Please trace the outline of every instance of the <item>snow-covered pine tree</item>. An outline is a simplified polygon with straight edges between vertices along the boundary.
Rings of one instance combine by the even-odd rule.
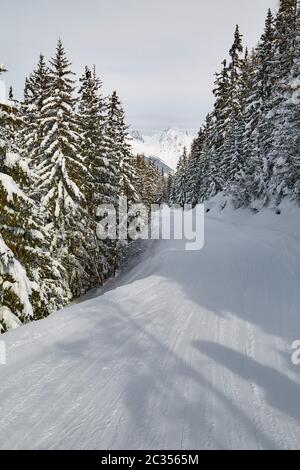
[[[151,160],[146,159],[144,155],[137,155],[135,164],[136,166],[136,188],[139,195],[140,201],[144,203],[149,209],[152,204],[159,204],[164,202],[164,189],[162,181],[166,179]]]
[[[242,116],[242,92],[243,86],[242,73],[244,65],[244,59],[242,56],[243,50],[242,37],[237,24],[235,31],[233,44],[229,52],[231,60],[228,66],[228,75],[229,79],[228,88],[228,98],[229,110],[226,121],[224,141],[220,149],[221,157],[220,168],[220,174],[223,179],[222,188],[228,191],[237,171],[239,171],[240,167],[241,139],[243,127]]]
[[[265,29],[257,48],[252,54],[253,70],[251,76],[251,87],[246,99],[246,104],[244,112],[245,130],[243,137],[243,153],[247,163],[244,181],[241,181],[240,187],[241,195],[243,192],[243,204],[250,204],[252,200],[258,200],[255,205],[259,204],[263,205],[268,202],[268,188],[270,177],[267,159],[267,154],[271,143],[272,123],[268,116],[270,109],[270,99],[276,78],[275,59],[275,46],[274,19],[271,11],[269,8],[265,24]]]
[[[203,147],[200,166],[201,166],[201,182],[199,190],[199,203],[207,200],[214,196],[220,191],[222,190],[221,182],[219,177],[216,178],[216,175],[219,175],[219,169],[218,152],[216,152],[213,133],[214,133],[214,113],[212,112],[207,115],[203,129],[203,133],[204,137],[203,142]]]
[[[280,174],[285,172],[284,167],[285,164],[281,154],[279,142],[278,130],[284,126],[285,117],[283,116],[282,112],[287,96],[287,89],[290,72],[294,62],[295,42],[296,12],[297,0],[280,0],[279,9],[275,19],[274,63],[273,84],[272,91],[269,102],[269,112],[267,116],[269,126],[270,144],[267,150],[267,169],[269,176],[269,199],[274,199],[276,203],[279,203],[282,197],[286,195],[286,187],[284,183],[279,181],[281,178]]]
[[[89,215],[87,223],[89,228],[88,232],[90,237],[88,250],[91,257],[91,267],[93,264],[94,278],[93,282],[91,278],[91,284],[102,284],[106,276],[107,269],[102,270],[106,263],[105,256],[106,248],[103,241],[97,239],[96,231],[97,223],[97,207],[106,201],[106,197],[110,190],[106,190],[103,194],[103,190],[105,183],[105,178],[103,174],[104,162],[104,136],[105,114],[106,106],[105,101],[100,92],[102,83],[96,75],[95,66],[92,71],[89,67],[85,67],[85,70],[80,80],[78,119],[82,137],[81,142],[81,153],[88,171],[86,183],[86,196]]]
[[[224,187],[224,176],[220,170],[220,163],[223,157],[223,151],[226,134],[226,129],[230,113],[231,107],[229,91],[229,74],[227,62],[225,59],[222,64],[222,68],[221,72],[216,74],[216,80],[215,78],[213,93],[216,98],[212,115],[211,123],[210,144],[210,163],[214,168],[215,171],[214,176],[214,186],[216,192],[222,191]]]
[[[49,232],[53,241],[51,249],[53,256],[59,259],[68,272],[68,283],[74,296],[78,296],[86,291],[90,287],[91,267],[88,246],[89,235],[87,225],[88,211],[86,197],[88,193],[87,183],[89,179],[89,172],[84,158],[81,154],[81,146],[82,138],[75,113],[74,84],[73,75],[61,40],[59,40],[54,58],[50,62],[50,69],[49,76],[51,83],[51,89],[49,95],[43,102],[41,113],[41,130],[43,137],[41,148],[43,155],[37,170],[42,207],[46,215]]]
[[[18,248],[21,252],[23,247],[21,243],[22,237],[16,230],[26,222],[23,217],[27,207],[26,202],[26,197],[8,173],[11,165],[18,158],[12,145],[14,133],[20,124],[12,103],[6,102],[0,104],[0,333],[9,329],[14,328],[34,315],[31,302],[32,286],[27,273],[15,254],[10,247]],[[0,75],[7,70],[0,65]],[[23,201],[22,212],[16,208]]]
[[[17,326],[30,320],[44,317],[54,310],[63,306],[68,299],[68,293],[63,291],[62,283],[63,269],[47,252],[47,243],[45,235],[42,230],[38,209],[34,202],[24,193],[23,188],[29,186],[30,174],[27,164],[21,156],[18,146],[18,136],[20,127],[23,123],[18,114],[13,101],[0,105],[0,258],[0,332]]]
[[[33,170],[33,184],[30,190],[31,194],[38,200],[40,200],[39,185],[39,181],[34,178],[36,169],[41,162],[42,154],[41,144],[43,139],[41,121],[41,113],[44,102],[49,95],[51,82],[49,75],[49,70],[47,66],[43,55],[40,54],[37,66],[25,81],[24,94],[24,98],[21,104],[21,112],[24,124],[20,134],[22,149],[22,154],[27,160],[31,169]]]
[[[157,187],[158,185],[157,196],[157,202],[159,205],[163,204],[167,204],[169,200],[168,191],[168,177],[165,173],[163,167],[160,171],[158,168],[158,180]]]
[[[259,116],[259,110],[261,101],[257,95],[255,87],[256,83],[256,69],[258,61],[255,50],[249,57],[247,50],[246,51],[242,75],[241,112],[239,119],[236,124],[236,132],[239,144],[236,153],[236,157],[232,161],[233,176],[229,187],[229,191],[232,196],[234,207],[245,207],[250,205],[251,201],[251,196],[253,188],[253,181],[257,170],[253,162],[257,163],[257,148],[255,147],[256,141],[252,139],[256,129]]]
[[[194,140],[191,147],[191,151],[188,160],[187,165],[186,186],[187,184],[186,197],[186,202],[194,207],[199,201],[199,196],[200,188],[202,183],[201,179],[202,173],[202,160],[201,160],[203,149],[203,145],[205,136],[202,128],[200,128],[197,136]]]
[[[140,197],[141,202],[143,202],[144,197],[143,193],[144,189],[144,185],[146,176],[146,165],[145,156],[143,155],[138,154],[135,158],[135,164],[136,170],[135,168],[136,176],[136,187]]]
[[[90,178],[90,184],[88,202],[94,212],[98,204],[102,202],[102,192],[97,190],[99,167],[102,168],[103,150],[103,139],[105,119],[105,102],[100,93],[102,84],[100,80],[96,75],[95,66],[92,71],[87,65],[83,74],[80,78],[81,86],[79,92],[79,100],[78,115],[82,138],[82,154],[89,172]]]
[[[106,120],[104,128],[103,143],[103,157],[100,161],[99,172],[99,191],[103,196],[103,203],[117,207],[119,196],[127,196],[129,203],[139,199],[136,190],[136,185],[135,162],[131,154],[130,147],[128,140],[127,128],[125,121],[124,111],[116,91],[114,91],[108,100]],[[105,275],[108,276],[115,273],[119,262],[119,252],[121,251],[123,243],[116,240],[108,240],[105,244],[104,263],[103,267]]]
[[[107,128],[106,136],[113,153],[115,161],[117,162],[117,175],[118,195],[123,195],[127,197],[129,201],[134,201],[138,199],[135,186],[136,179],[134,161],[131,152],[131,148],[128,142],[128,129],[125,123],[125,117],[124,110],[116,91],[114,91],[109,100],[109,109],[107,123]]]
[[[275,42],[276,52],[275,61],[279,86],[281,80],[286,78],[289,74],[294,61],[295,43],[295,37],[294,33],[296,25],[297,0],[280,0],[278,12],[275,21]],[[280,95],[278,97],[280,100]]]
[[[102,168],[100,169],[101,179],[101,192],[105,197],[103,202],[116,205],[118,201],[118,196],[125,192],[125,185],[124,176],[121,172],[123,168],[123,159],[128,147],[126,140],[127,135],[124,120],[124,112],[116,92],[114,91],[108,100],[107,112],[103,143],[103,151]]]
[[[98,193],[102,195],[102,204],[116,208],[118,204],[118,199],[121,192],[120,188],[121,178],[120,172],[122,157],[123,157],[122,146],[123,141],[122,130],[120,132],[120,117],[119,110],[120,103],[115,91],[108,98],[106,119],[105,122],[102,147],[103,151],[102,157],[99,161],[98,172]],[[116,273],[119,259],[119,245],[117,240],[106,239],[101,245],[103,256],[102,271],[105,278]],[[106,215],[102,214],[99,221]]]
[[[295,27],[294,57],[294,61],[288,86],[289,97],[286,103],[290,110],[289,117],[287,124],[289,129],[289,133],[288,137],[289,141],[287,145],[291,145],[292,151],[290,173],[294,174],[292,183],[293,187],[292,194],[300,206],[300,0],[297,0],[297,11]]]
[[[183,152],[179,159],[177,166],[176,173],[174,181],[173,194],[173,203],[177,204],[183,207],[187,204],[187,171],[188,157],[186,147],[184,147]]]
[[[169,173],[167,179],[166,189],[165,196],[165,203],[170,206],[172,205],[173,195],[174,176],[172,173]]]
[[[293,30],[288,34],[289,42],[293,44],[293,48],[286,49],[290,60],[292,56],[292,64],[290,73],[284,83],[284,99],[276,108],[277,125],[273,128],[272,141],[273,147],[271,157],[274,164],[272,178],[270,184],[270,191],[276,198],[277,203],[286,195],[295,197],[298,202],[300,202],[299,192],[300,188],[299,176],[300,158],[300,83],[300,3],[298,0],[296,18]]]

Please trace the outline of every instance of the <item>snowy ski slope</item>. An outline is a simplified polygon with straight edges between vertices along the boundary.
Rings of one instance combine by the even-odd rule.
[[[299,210],[284,205],[280,216],[269,210],[253,216],[250,212],[225,210],[221,213],[212,206],[206,220],[204,250],[197,252],[182,251],[182,242],[166,241],[150,242],[141,260],[128,272],[122,275],[102,294],[54,314],[45,320],[18,329],[2,336],[7,348],[7,366],[0,365],[0,448],[69,449],[233,449],[279,449],[300,448],[300,368],[291,363],[291,343],[300,337],[300,267]]]

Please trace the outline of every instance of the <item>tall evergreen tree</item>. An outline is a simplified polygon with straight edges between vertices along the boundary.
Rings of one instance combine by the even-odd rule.
[[[289,75],[294,59],[295,36],[294,33],[296,25],[296,16],[297,0],[280,0],[278,13],[275,20],[275,36],[276,58],[275,56],[278,80],[279,81],[285,78]]]
[[[134,201],[137,197],[135,186],[135,179],[134,162],[131,153],[130,145],[128,142],[128,129],[125,123],[125,116],[124,111],[116,91],[114,91],[109,100],[109,108],[107,121],[106,134],[108,145],[108,151],[111,151],[116,164],[117,177],[116,186],[119,195],[124,195],[128,197],[128,199]]]
[[[103,150],[103,144],[105,117],[105,111],[106,109],[105,102],[100,93],[101,85],[101,81],[96,75],[95,67],[91,70],[86,66],[84,73],[80,79],[81,86],[79,92],[79,107],[78,112],[79,122],[82,138],[81,152],[85,160],[85,164],[89,170],[90,184],[88,201],[92,206],[92,211],[96,205],[102,202],[102,197],[101,190],[98,190],[99,168],[102,168]]]
[[[166,188],[165,176],[161,173],[152,161],[147,159],[144,155],[137,155],[135,164],[136,166],[136,189],[139,195],[140,201],[144,203],[149,209],[152,204],[160,204],[167,201]]]
[[[278,202],[285,196],[292,195],[300,202],[299,192],[300,186],[299,178],[300,144],[300,113],[299,109],[300,99],[300,1],[297,4],[297,12],[294,29],[288,35],[293,46],[293,50],[287,49],[288,55],[292,56],[293,60],[289,75],[284,83],[284,101],[276,108],[277,112],[277,124],[273,131],[273,147],[271,155],[274,163],[272,177],[270,185],[270,190],[275,196]],[[293,34],[293,40],[289,37]]]
[[[42,148],[41,146],[43,138],[41,119],[41,113],[45,100],[49,97],[51,83],[49,75],[49,70],[47,66],[43,55],[40,54],[37,66],[36,68],[25,81],[24,94],[24,99],[21,105],[21,111],[24,123],[24,124],[21,134],[22,152],[23,156],[27,159],[34,176],[36,170],[42,159]],[[36,195],[37,199],[39,199],[39,181],[33,180],[33,186],[31,189],[31,193]]]
[[[57,45],[55,57],[50,61],[50,69],[49,76],[51,83],[51,90],[49,95],[43,102],[41,113],[41,130],[43,137],[41,148],[43,155],[41,162],[37,169],[41,194],[41,202],[47,218],[48,225],[53,237],[52,251],[54,256],[58,256],[68,271],[68,280],[72,293],[76,296],[86,291],[90,284],[90,266],[88,250],[86,243],[87,236],[86,229],[88,214],[86,197],[87,193],[87,181],[89,181],[89,172],[84,158],[81,154],[81,148],[82,138],[75,113],[74,82],[67,57],[61,39]]]
[[[267,203],[269,199],[269,193],[268,188],[271,175],[271,170],[267,156],[272,142],[272,135],[273,127],[271,98],[274,86],[277,80],[277,68],[275,64],[275,38],[274,19],[270,9],[265,22],[265,29],[255,54],[257,59],[255,64],[253,81],[246,114],[246,131],[244,135],[244,140],[247,151],[249,155],[249,166],[248,177],[244,187],[248,189],[249,197],[249,204],[251,199],[260,199],[263,205]]]
[[[91,284],[103,283],[108,271],[105,258],[106,246],[102,241],[97,239],[96,231],[97,227],[97,209],[100,204],[107,202],[106,198],[109,193],[109,187],[103,192],[106,183],[105,179],[106,175],[104,171],[106,159],[104,156],[104,131],[106,106],[105,101],[100,92],[101,86],[101,81],[96,75],[95,66],[92,71],[86,66],[84,73],[80,79],[78,119],[82,137],[81,142],[81,152],[88,170],[86,185],[86,195],[88,210],[88,216],[87,223],[89,228],[88,232],[89,236],[89,251],[94,273],[94,282],[91,278]]]
[[[229,71],[227,63],[225,59],[222,64],[223,66],[222,71],[218,74],[216,74],[216,79],[214,83],[215,87],[213,91],[215,98],[216,98],[213,111],[210,122],[210,133],[209,137],[210,143],[210,164],[213,169],[214,167],[214,180],[211,188],[215,193],[224,189],[224,176],[221,170],[220,164],[223,158],[224,146],[231,108],[229,88]]]
[[[223,189],[228,190],[230,183],[234,180],[235,174],[239,169],[240,164],[239,160],[241,149],[242,119],[242,99],[241,101],[243,86],[242,74],[244,65],[244,60],[242,56],[243,51],[242,38],[238,26],[236,26],[234,37],[234,41],[229,53],[231,59],[228,68],[229,81],[228,90],[229,103],[230,107],[226,124],[224,142],[220,150],[221,152],[220,172],[223,179]]]
[[[130,202],[139,199],[136,190],[136,185],[135,162],[130,151],[130,146],[128,142],[127,127],[125,123],[125,118],[124,111],[116,91],[114,91],[108,100],[107,113],[104,131],[103,144],[103,156],[99,170],[99,190],[103,196],[103,204],[108,204],[117,207],[119,196],[126,196]],[[115,273],[119,262],[120,243],[116,240],[108,240],[104,247],[105,251],[104,257],[105,261],[104,270],[107,276]]]
[[[187,204],[187,171],[188,157],[186,148],[184,147],[183,153],[180,157],[177,166],[176,174],[174,182],[173,195],[173,203],[177,204],[183,207]]]
[[[68,299],[68,291],[64,289],[62,279],[64,274],[62,266],[52,258],[47,250],[48,244],[47,235],[43,232],[41,219],[36,204],[22,191],[29,186],[30,174],[26,163],[20,155],[18,147],[18,135],[22,122],[13,104],[0,105],[0,138],[1,142],[0,157],[0,331],[6,331],[30,320],[44,317],[54,310],[63,306]]]
[[[172,205],[173,195],[174,175],[171,173],[169,173],[167,177],[166,187],[164,201],[167,205],[171,206]]]
[[[216,158],[216,153],[214,143],[214,139],[213,135],[214,131],[214,117],[213,113],[209,113],[206,118],[205,123],[203,127],[203,133],[204,137],[203,142],[203,149],[201,154],[199,166],[201,167],[201,182],[199,190],[199,196],[198,203],[201,203],[210,198],[216,195],[222,188],[220,178],[217,181],[216,176],[219,171],[219,162]]]
[[[196,138],[193,142],[191,147],[191,151],[188,159],[187,166],[187,176],[186,174],[187,182],[186,181],[187,188],[187,192],[186,199],[187,203],[193,206],[197,205],[199,201],[199,194],[202,182],[202,159],[203,145],[205,136],[201,127]]]

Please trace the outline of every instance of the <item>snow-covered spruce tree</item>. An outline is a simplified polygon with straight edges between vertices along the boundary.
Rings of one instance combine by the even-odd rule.
[[[169,173],[167,179],[165,197],[164,202],[168,205],[170,206],[172,204],[173,194],[174,176],[172,173]]]
[[[223,179],[222,188],[228,191],[236,173],[240,168],[241,138],[243,129],[242,114],[242,92],[243,86],[242,73],[244,65],[242,38],[242,36],[237,25],[234,36],[234,41],[229,53],[231,59],[228,68],[229,83],[228,88],[229,109],[228,116],[226,121],[224,141],[220,149],[221,154],[220,173]]]
[[[127,196],[129,200],[134,201],[137,197],[135,186],[136,177],[135,172],[134,160],[131,154],[128,139],[127,127],[125,121],[124,111],[116,92],[114,91],[108,100],[107,113],[103,139],[103,154],[101,174],[101,193],[105,195],[108,203],[116,204],[119,195],[123,195]]]
[[[236,194],[242,205],[249,205],[254,200],[259,200],[261,205],[268,203],[268,188],[270,177],[267,160],[266,156],[271,143],[272,123],[268,117],[270,109],[270,99],[275,80],[276,72],[274,65],[275,44],[274,21],[271,11],[269,9],[265,23],[265,29],[257,48],[253,53],[251,57],[252,65],[252,69],[250,77],[251,81],[251,85],[249,91],[246,95],[244,114],[245,130],[243,135],[242,148],[243,157],[246,163],[246,168],[243,169],[244,175],[236,191],[240,193],[240,197]]]
[[[108,98],[107,112],[102,145],[103,151],[103,157],[100,161],[99,174],[99,191],[103,196],[103,203],[112,205],[117,208],[119,196],[127,196],[129,204],[138,199],[136,187],[135,161],[131,154],[130,147],[128,140],[127,128],[125,121],[124,111],[116,91]],[[105,275],[115,274],[119,261],[119,256],[122,249],[123,243],[118,243],[117,240],[107,240],[104,247],[105,251],[104,257],[105,261],[104,269]]]
[[[279,202],[286,195],[294,197],[300,202],[299,190],[300,190],[299,172],[300,164],[300,98],[300,3],[298,0],[297,7],[297,12],[294,29],[289,33],[295,37],[289,40],[294,46],[286,51],[293,61],[290,73],[285,82],[284,87],[284,100],[276,107],[277,126],[274,128],[272,136],[272,148],[271,156],[273,163],[273,172],[270,184],[270,193],[275,196],[276,201]]]
[[[67,299],[61,287],[63,271],[60,265],[53,260],[47,252],[47,243],[45,235],[42,230],[37,206],[25,193],[22,189],[30,187],[30,173],[26,162],[20,155],[17,138],[20,128],[23,123],[19,117],[14,103],[0,104],[0,139],[1,143],[0,154],[0,331],[5,331],[33,319],[38,319],[47,315],[52,311],[62,306]]]
[[[274,199],[278,203],[285,194],[284,185],[278,184],[278,179],[277,175],[282,172],[281,166],[282,164],[281,155],[278,154],[278,130],[283,126],[282,106],[286,99],[287,85],[288,79],[293,62],[295,34],[296,4],[296,0],[280,0],[279,9],[274,21],[275,26],[274,33],[274,48],[273,69],[271,73],[272,89],[268,104],[268,112],[265,117],[264,130],[266,135],[264,140],[268,142],[266,149],[266,157],[265,171],[268,176],[268,193],[267,202]]]
[[[14,133],[20,123],[18,120],[12,103],[9,102],[0,104],[0,333],[10,328],[16,327],[34,315],[31,302],[32,285],[26,271],[11,248],[16,248],[23,252],[22,236],[16,232],[18,228],[26,223],[26,216],[24,216],[28,207],[26,203],[26,197],[9,174],[9,170],[12,159],[16,160],[17,156],[13,151],[12,145]],[[0,67],[0,75],[7,70],[3,67]],[[21,211],[21,202],[24,204]]]
[[[295,43],[295,36],[294,32],[296,27],[297,0],[280,0],[279,9],[275,21],[275,41],[276,53],[275,60],[278,82],[279,87],[280,85],[280,81],[286,78],[289,74],[294,61]],[[280,95],[276,98],[280,99]]]
[[[89,229],[86,234],[89,235],[88,248],[94,273],[94,280],[91,279],[91,284],[103,284],[105,273],[103,267],[106,263],[104,256],[106,249],[103,250],[103,242],[97,239],[96,229],[97,227],[97,207],[104,202],[107,191],[103,193],[103,184],[104,150],[103,146],[104,142],[104,135],[105,113],[106,108],[105,101],[100,93],[101,85],[101,81],[96,75],[95,67],[91,71],[89,67],[85,67],[85,71],[80,80],[78,119],[82,138],[81,141],[81,153],[88,171],[86,183],[86,195],[88,211],[88,217],[87,222]]]
[[[202,128],[201,127],[197,136],[194,140],[191,147],[191,151],[188,160],[187,165],[186,186],[187,184],[186,197],[186,202],[194,207],[199,201],[199,196],[200,188],[202,183],[201,179],[202,173],[202,159],[203,145],[205,136]]]
[[[119,101],[115,92],[108,98],[106,121],[105,124],[103,139],[103,158],[99,160],[98,192],[103,196],[103,203],[112,207],[117,208],[118,200],[120,193],[120,164],[122,156],[122,138],[119,131]],[[119,260],[119,244],[117,240],[106,239],[101,241],[101,249],[103,254],[102,269],[104,277],[108,277],[111,275],[115,275]],[[102,220],[103,213],[99,219]]]
[[[206,118],[203,128],[203,133],[204,137],[203,142],[203,149],[201,153],[200,163],[201,171],[201,182],[199,190],[199,198],[198,203],[206,201],[217,194],[222,188],[220,178],[215,178],[219,173],[219,162],[216,157],[218,154],[215,149],[213,131],[214,133],[214,118],[213,113],[209,113]]]
[[[223,157],[224,145],[231,108],[229,89],[229,72],[227,62],[225,59],[222,64],[223,66],[221,72],[216,74],[216,80],[215,78],[213,93],[216,99],[215,101],[214,108],[211,118],[210,147],[210,164],[214,170],[214,191],[217,192],[222,191],[224,187],[224,176],[221,171],[220,164]]]
[[[20,138],[21,155],[28,163],[30,170],[30,184],[27,190],[27,194],[35,200],[38,205],[40,205],[41,193],[39,189],[39,182],[36,171],[41,161],[43,155],[41,145],[42,140],[41,113],[44,100],[48,97],[50,90],[49,70],[47,66],[43,55],[40,53],[36,69],[25,79],[24,92],[24,97],[20,104],[20,111],[24,125],[23,125],[19,134]],[[44,220],[42,225],[45,225]]]
[[[229,192],[232,196],[233,203],[235,207],[245,207],[251,205],[255,174],[258,169],[255,165],[259,165],[257,150],[257,143],[255,138],[256,134],[259,115],[259,109],[261,101],[256,94],[255,86],[256,82],[256,69],[258,62],[257,56],[255,50],[250,57],[246,51],[242,72],[241,113],[239,118],[236,123],[236,134],[238,137],[238,145],[236,149],[236,154],[232,161],[233,176],[230,183]]]
[[[176,173],[174,181],[173,194],[173,203],[179,205],[183,208],[187,203],[187,171],[188,157],[186,148],[184,147],[183,153],[180,157],[177,166]]]
[[[116,92],[114,91],[110,99],[109,111],[107,127],[113,135],[114,142],[113,146],[117,156],[119,180],[118,182],[119,188],[119,195],[123,195],[127,197],[129,201],[135,201],[138,197],[135,186],[136,177],[133,157],[132,157],[130,144],[128,142],[128,129],[125,123],[125,114],[122,105]],[[112,135],[110,135],[110,142],[112,142]]]
[[[144,203],[148,208],[153,204],[159,204],[164,202],[164,191],[163,182],[165,178],[151,160],[147,160],[144,155],[137,155],[136,160],[136,189],[139,195],[140,201]]]
[[[99,168],[102,168],[103,150],[103,141],[105,118],[105,102],[100,93],[101,85],[101,80],[96,76],[95,67],[91,71],[89,67],[85,67],[84,73],[80,79],[81,86],[79,92],[79,99],[78,116],[82,139],[81,147],[83,156],[90,175],[89,188],[88,203],[94,213],[96,205],[102,202],[102,195],[101,190],[97,191],[97,186],[99,178]]]
[[[41,121],[41,113],[44,102],[49,95],[51,83],[49,75],[49,70],[45,62],[44,56],[40,54],[37,66],[25,81],[24,94],[24,98],[21,104],[21,111],[24,124],[21,132],[22,154],[28,161],[30,167],[33,171],[33,184],[30,190],[31,194],[35,196],[38,201],[40,199],[39,188],[39,181],[34,178],[36,169],[41,162],[42,154],[42,149],[41,144],[43,139]]]
[[[168,184],[168,176],[165,172],[163,168],[161,170],[157,169],[158,171],[158,189],[157,193],[158,197],[157,200],[159,205],[164,204],[168,204],[169,199]]]
[[[138,153],[135,158],[135,163],[136,171],[135,169],[136,175],[136,187],[140,197],[140,201],[144,201],[144,193],[143,195],[145,181],[146,177],[146,160],[144,155],[139,155]]]
[[[300,0],[297,0],[297,10],[295,34],[295,42],[294,61],[288,87],[289,96],[286,105],[289,109],[289,117],[287,120],[287,125],[289,130],[288,135],[288,145],[291,145],[292,152],[290,173],[294,174],[292,184],[292,194],[300,206]]]
[[[49,76],[51,83],[51,90],[48,97],[44,100],[41,112],[41,130],[43,137],[41,144],[43,155],[37,170],[42,207],[47,219],[47,227],[52,239],[51,251],[53,256],[62,263],[68,274],[66,281],[66,289],[70,288],[73,296],[78,296],[85,292],[90,286],[90,280],[92,275],[88,242],[89,238],[88,211],[86,197],[88,193],[87,183],[89,179],[89,172],[81,152],[82,139],[75,112],[74,85],[70,64],[66,56],[62,42],[59,39],[54,58],[50,62]]]

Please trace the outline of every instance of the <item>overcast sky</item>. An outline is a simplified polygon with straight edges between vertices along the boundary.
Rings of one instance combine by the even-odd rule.
[[[278,0],[6,0],[1,4],[0,59],[10,71],[4,78],[8,85],[12,84],[16,95],[20,98],[25,77],[35,66],[39,52],[43,52],[47,57],[53,55],[58,37],[62,38],[74,71],[80,74],[85,64],[96,64],[97,70],[104,83],[103,91],[109,94],[114,88],[118,91],[125,107],[128,125],[146,133],[174,126],[184,129],[198,129],[213,103],[212,91],[213,74],[220,69],[220,64],[230,48],[236,23],[240,25],[246,44],[251,48],[256,44],[262,31],[267,8],[276,9]]]

